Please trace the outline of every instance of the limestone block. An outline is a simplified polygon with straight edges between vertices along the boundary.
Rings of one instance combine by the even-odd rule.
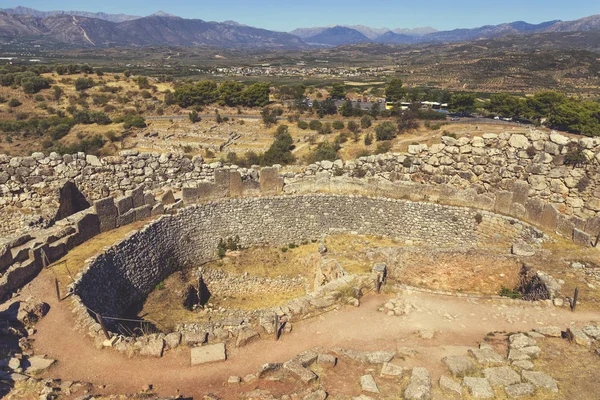
[[[214,172],[214,179],[215,191],[219,197],[228,197],[230,188],[230,170],[226,169],[216,169]]]
[[[539,225],[541,221],[541,219],[545,204],[541,199],[536,198],[532,198],[527,200],[525,204],[526,212],[527,212],[526,217],[528,221],[534,224]]]
[[[136,214],[135,210],[132,209],[121,215],[117,218],[117,222],[118,226],[124,226],[132,223],[136,220],[135,218]]]
[[[133,208],[137,208],[140,207],[144,205],[144,187],[141,185],[139,186],[128,193],[126,194],[131,195],[133,203]]]
[[[115,201],[118,212],[118,215],[122,215],[126,213],[133,208],[133,198],[130,196],[126,196],[118,198]]]
[[[513,202],[515,202],[524,205],[527,200],[529,196],[530,184],[524,181],[515,181],[512,186],[513,196]]]
[[[138,221],[142,221],[151,217],[152,207],[153,206],[148,205],[144,205],[144,206],[136,208],[133,210],[135,213],[135,220]]]
[[[188,187],[184,187],[182,190],[182,198],[185,205],[193,204],[198,202],[200,196],[200,192],[199,188]]]
[[[94,208],[97,215],[100,221],[100,232],[104,232],[109,231],[116,228],[117,222],[118,210],[112,197],[108,197],[97,201],[94,204]]]
[[[572,239],[575,243],[583,246],[590,247],[592,243],[592,239],[590,235],[579,229],[575,228],[574,230],[573,228],[573,234]]]
[[[558,217],[559,213],[554,206],[550,204],[546,204],[542,212],[540,223],[541,227],[553,232],[557,230],[558,222]]]
[[[494,205],[494,211],[504,214],[509,214],[510,212],[511,205],[513,201],[513,192],[509,191],[500,191],[496,193],[496,197]]]
[[[283,189],[283,179],[279,177],[277,168],[271,167],[265,167],[260,170],[260,187],[262,193],[269,193],[273,194],[280,193]]]
[[[226,350],[225,343],[218,343],[218,344],[196,347],[191,349],[191,365],[193,366],[208,363],[222,361],[226,361]]]
[[[241,174],[237,171],[230,170],[229,175],[230,173],[229,180],[229,195],[232,197],[242,197],[243,195],[244,186],[242,182]]]

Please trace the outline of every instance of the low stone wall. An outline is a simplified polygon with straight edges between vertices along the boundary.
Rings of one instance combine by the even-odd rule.
[[[72,289],[86,307],[106,317],[120,317],[134,304],[143,300],[156,285],[178,269],[212,260],[216,257],[219,239],[238,236],[240,245],[247,247],[255,245],[270,245],[277,246],[320,238],[325,233],[355,233],[363,235],[379,235],[428,245],[468,247],[495,240],[500,227],[505,227],[505,240],[512,241],[518,237],[532,242],[542,237],[542,233],[519,221],[489,212],[468,208],[385,198],[320,194],[306,195],[231,199],[192,206],[181,210],[177,215],[163,217],[114,245],[91,261],[78,277]]]
[[[506,196],[505,192],[515,192],[515,202],[523,204],[529,199],[542,201],[553,206],[559,214],[568,216],[574,227],[595,238],[600,232],[600,138],[571,138],[554,132],[550,133],[532,129],[525,134],[506,132],[499,134],[485,134],[481,137],[442,137],[441,142],[430,145],[410,145],[407,153],[391,153],[352,160],[331,162],[327,161],[309,165],[300,173],[284,173],[285,178],[315,177],[320,174],[378,180],[383,184],[391,182],[402,182],[473,191],[491,197]],[[67,181],[73,181],[90,202],[107,197],[119,197],[141,185],[147,190],[168,187],[185,190],[184,197],[190,202],[224,197],[224,190],[228,190],[232,197],[260,192],[264,181],[272,186],[275,193],[282,190],[283,182],[274,169],[260,175],[258,167],[247,169],[229,165],[224,168],[240,175],[227,180],[229,189],[216,183],[226,178],[217,176],[221,163],[206,163],[199,155],[191,159],[179,154],[142,153],[126,150],[117,156],[101,158],[81,153],[68,155],[34,153],[31,157],[11,157],[0,154],[0,210],[8,212],[0,213],[0,236],[54,215],[57,208],[57,189]],[[566,156],[576,151],[588,161],[577,165],[565,165]],[[14,210],[27,210],[20,215]]]

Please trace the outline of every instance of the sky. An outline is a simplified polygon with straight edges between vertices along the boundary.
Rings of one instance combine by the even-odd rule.
[[[208,21],[220,21],[231,20],[256,27],[281,31],[289,31],[301,27],[360,24],[378,28],[412,28],[430,26],[440,30],[478,27],[478,26],[523,20],[530,23],[538,23],[555,19],[570,20],[600,13],[600,3],[596,0],[573,0],[569,1],[547,0],[513,0],[493,1],[471,0],[377,0],[209,0],[103,0],[99,1],[63,0],[0,0],[0,8],[8,8],[20,5],[41,10],[71,10],[140,15],[149,15],[159,10],[186,18],[196,18]]]

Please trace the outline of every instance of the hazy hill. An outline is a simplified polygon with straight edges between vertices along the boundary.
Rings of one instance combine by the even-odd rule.
[[[340,26],[334,26],[336,27],[328,28],[315,35],[304,38],[307,43],[312,44],[335,46],[347,44],[364,43],[372,42],[369,38],[357,30]]]
[[[254,48],[276,48],[295,49],[307,47],[305,43],[299,38],[288,33],[275,32],[236,24],[211,22],[168,16],[152,16],[116,23],[96,18],[63,15],[40,18],[27,15],[17,15],[0,13],[0,36],[9,37],[24,37],[51,40],[79,46],[137,46],[160,45],[191,46],[211,46],[233,48],[239,47]]]
[[[0,9],[0,12],[5,12],[9,14],[30,15],[39,18],[44,18],[53,16],[72,15],[90,18],[95,18],[113,22],[121,22],[140,18],[139,16],[135,16],[123,14],[109,14],[101,12],[93,13],[95,12],[73,11],[41,11],[26,7],[18,6],[17,7],[4,9]]]

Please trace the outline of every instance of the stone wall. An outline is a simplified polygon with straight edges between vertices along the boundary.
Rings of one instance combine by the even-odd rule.
[[[320,238],[325,233],[354,233],[366,235],[379,235],[427,245],[471,247],[493,242],[499,229],[503,227],[510,243],[518,237],[531,242],[538,241],[542,234],[529,226],[516,220],[485,211],[468,208],[385,198],[320,194],[291,196],[263,197],[225,200],[196,205],[183,209],[176,215],[163,217],[114,245],[91,261],[77,278],[72,288],[84,305],[104,316],[121,317],[130,306],[145,299],[146,295],[160,282],[179,268],[201,264],[216,257],[219,239],[238,236],[240,245],[247,247],[254,245],[282,245]]]
[[[574,227],[594,237],[600,232],[600,138],[571,138],[554,132],[550,134],[532,129],[525,135],[508,132],[456,139],[444,136],[440,142],[432,145],[410,145],[407,153],[372,156],[350,161],[323,162],[310,165],[301,173],[284,173],[285,182],[303,177],[315,177],[319,174],[360,178],[367,182],[374,177],[382,184],[398,182],[473,190],[479,195],[486,194],[493,199],[505,192],[514,192],[516,203],[524,204],[529,199],[538,199],[554,206],[558,213],[570,217]],[[181,155],[166,153],[139,153],[135,151],[122,151],[119,156],[100,158],[82,153],[60,156],[55,153],[46,156],[36,152],[30,157],[10,157],[0,154],[0,210],[5,212],[0,213],[0,236],[55,214],[57,208],[58,190],[67,180],[72,180],[91,202],[109,196],[118,197],[142,184],[146,190],[168,187],[176,189],[185,188],[189,203],[198,200],[223,197],[223,187],[206,186],[216,180],[215,171],[221,167],[220,163],[207,164],[200,156],[189,159]],[[267,185],[275,193],[284,188],[284,182],[273,169],[259,175],[258,168],[245,169],[227,165],[226,169],[239,172],[240,178],[228,180],[230,196],[268,191],[262,185]],[[589,162],[578,166],[564,165],[565,157],[574,148],[580,148]],[[28,214],[14,212],[25,208]],[[590,218],[594,219],[586,226]]]

